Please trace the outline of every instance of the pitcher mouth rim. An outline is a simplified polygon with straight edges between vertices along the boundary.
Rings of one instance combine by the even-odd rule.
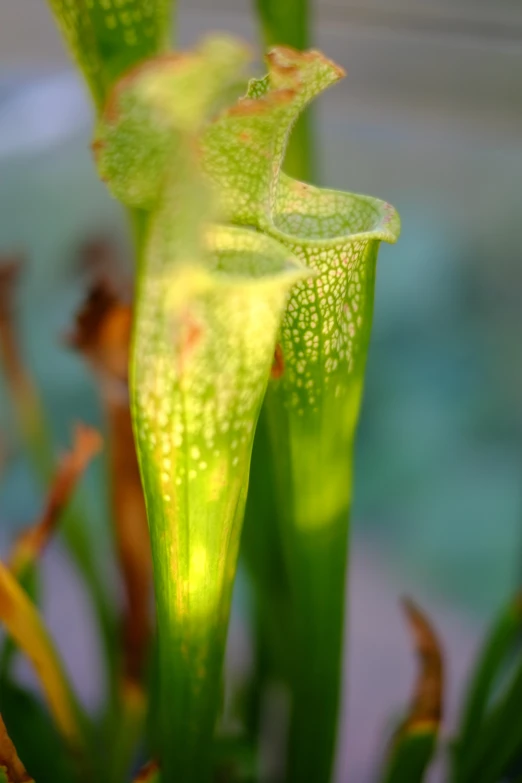
[[[368,221],[368,227],[361,230],[331,235],[324,237],[308,237],[290,232],[278,225],[277,215],[285,213],[274,205],[269,215],[265,219],[267,223],[260,228],[275,238],[286,243],[294,244],[303,243],[308,247],[321,248],[329,248],[343,244],[350,244],[354,242],[377,240],[393,244],[399,239],[401,228],[400,217],[396,209],[388,202],[368,195],[326,188],[320,188],[288,179],[288,180],[299,185],[303,190],[325,195],[330,194],[371,206],[374,210],[375,216],[373,220]]]

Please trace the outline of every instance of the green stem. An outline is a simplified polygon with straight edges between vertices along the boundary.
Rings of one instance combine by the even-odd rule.
[[[288,575],[284,556],[282,551],[281,532],[276,499],[275,478],[273,474],[272,454],[266,407],[263,406],[256,430],[252,456],[249,487],[241,545],[241,553],[247,566],[254,589],[256,635],[264,638],[255,643],[264,649],[263,655],[269,658],[272,675],[286,676],[291,669],[292,658],[283,629],[288,627],[291,615]]]
[[[211,775],[212,756],[211,752],[215,720],[219,710],[222,692],[221,679],[225,644],[237,558],[240,532],[244,510],[244,492],[238,502],[228,537],[230,544],[220,581],[218,573],[212,575],[213,604],[199,605],[198,597],[189,587],[194,572],[194,557],[189,554],[189,542],[167,519],[155,510],[151,526],[151,537],[154,565],[158,637],[160,691],[159,703],[162,756],[162,780],[166,783],[208,783]],[[186,552],[185,558],[179,556],[180,548]]]
[[[331,522],[323,533],[297,536],[295,542],[295,559],[299,566],[294,575],[294,601],[296,621],[296,637],[298,654],[294,676],[292,713],[290,728],[288,781],[328,781],[331,777],[338,727],[339,708],[342,689],[342,657],[345,608],[345,579],[347,559],[348,508],[337,519]]]
[[[270,389],[266,401],[274,442],[289,444],[288,451],[280,447],[274,454],[281,489],[285,495],[281,497],[283,546],[289,575],[293,624],[293,643],[294,655],[290,677],[293,700],[290,727],[287,780],[297,783],[314,783],[331,779],[338,727],[340,698],[342,690],[342,670],[351,473],[350,449],[346,446],[345,453],[332,462],[330,429],[310,415],[298,419],[278,405],[274,394]],[[316,435],[313,448],[304,446],[303,437],[305,431]],[[337,497],[338,504],[327,508],[331,497]],[[320,514],[323,499],[325,514]]]
[[[284,415],[278,417],[275,400],[269,391],[256,431],[249,494],[242,545],[246,561],[252,574],[258,600],[258,633],[263,633],[264,654],[269,657],[271,675],[283,676],[291,685],[293,697],[290,745],[291,780],[317,779],[327,781],[335,746],[341,677],[341,659],[345,604],[344,599],[348,533],[348,508],[341,510],[336,520],[326,526],[325,531],[298,532],[289,520],[282,526],[275,497],[276,487],[270,466],[274,458],[270,448],[270,423],[279,456],[285,451],[283,433],[289,424]],[[286,488],[291,494],[293,485],[292,466],[275,457],[276,474],[284,477]],[[322,720],[316,720],[319,706]],[[310,755],[315,757],[311,766]],[[263,684],[255,680],[257,687]]]
[[[342,659],[345,613],[345,601],[354,442],[362,395],[366,357],[370,332],[369,327],[361,338],[349,377],[343,367],[317,384],[317,405],[301,408],[291,404],[291,397],[285,389],[284,380],[271,383],[265,401],[271,440],[282,543],[290,585],[291,601],[294,624],[294,656],[290,682],[294,701],[291,718],[287,780],[293,783],[327,783],[331,778],[335,753],[342,679]],[[364,305],[361,309],[361,319],[371,325],[377,243],[367,253]]]
[[[310,45],[311,33],[311,0],[256,0],[256,9],[258,13],[263,40],[266,50],[278,45],[288,45],[300,51],[307,49]],[[315,145],[313,129],[313,115],[309,107],[299,117],[292,130],[287,149],[283,166],[285,173],[296,179],[310,183],[316,182],[317,176],[315,154]]]

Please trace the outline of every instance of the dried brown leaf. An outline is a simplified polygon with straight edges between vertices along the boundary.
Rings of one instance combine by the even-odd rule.
[[[29,415],[30,407],[38,405],[36,394],[32,382],[23,362],[20,351],[16,331],[14,298],[23,263],[23,256],[16,254],[0,257],[0,359],[11,397],[16,408],[22,425]]]
[[[141,769],[137,776],[134,780],[134,783],[152,783],[152,782],[158,774],[160,769],[158,761],[150,761]]]
[[[402,603],[414,642],[418,660],[419,670],[409,714],[403,727],[403,731],[411,732],[416,731],[428,725],[438,727],[442,718],[443,709],[444,666],[442,649],[436,633],[427,617],[411,599],[405,598]]]
[[[23,764],[19,758],[13,743],[10,738],[3,720],[0,714],[0,767],[5,773],[8,783],[29,783],[33,780],[28,774]]]
[[[111,405],[108,411],[110,433],[109,446],[111,468],[113,514],[116,542],[125,589],[126,605],[124,628],[125,675],[132,680],[141,682],[151,632],[150,601],[152,582],[152,561],[145,505],[136,454],[129,408],[123,406]]]
[[[0,320],[7,317],[11,318],[14,291],[18,282],[24,260],[22,254],[10,254],[8,255],[0,256]]]
[[[112,281],[115,287],[125,274],[125,265],[124,260],[115,243],[109,236],[99,235],[90,238],[81,243],[78,252],[78,266],[80,273],[85,274],[89,280],[97,280],[103,277]]]
[[[106,380],[113,389],[119,384],[126,384],[128,376],[128,360],[132,318],[132,307],[121,298],[107,278],[101,276],[91,287],[85,300],[77,315],[74,329],[67,337],[68,344],[83,354],[91,364],[94,370]]]
[[[69,341],[86,357],[98,380],[107,418],[114,529],[116,542],[124,584],[126,605],[123,630],[125,657],[125,677],[138,683],[142,678],[151,630],[150,603],[152,580],[152,564],[147,519],[131,423],[127,383],[132,314],[131,306],[125,302],[105,278],[100,278],[92,287],[85,302],[77,316],[75,329]]]
[[[92,459],[102,449],[102,439],[100,435],[95,429],[79,423],[75,428],[72,448],[62,456],[53,479],[42,516],[36,524],[22,533],[15,544],[10,561],[10,569],[18,578],[24,569],[38,558],[49,541],[58,524],[61,513],[69,501],[80,477]]]

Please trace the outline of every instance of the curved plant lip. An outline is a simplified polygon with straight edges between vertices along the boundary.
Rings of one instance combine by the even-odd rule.
[[[284,230],[280,225],[280,216],[286,213],[277,210],[277,203],[269,216],[271,235],[285,244],[305,241],[307,247],[320,248],[328,248],[341,244],[369,240],[385,241],[393,245],[398,239],[400,234],[401,226],[399,214],[391,204],[375,197],[332,189],[319,189],[305,183],[295,181],[290,184],[301,189],[300,197],[306,200],[306,194],[316,193],[320,196],[326,197],[330,194],[338,200],[345,199],[352,204],[357,202],[367,208],[372,207],[374,220],[368,219],[368,224],[366,230],[348,231],[323,237],[307,237]],[[311,211],[305,211],[298,213],[306,218],[307,216],[316,217]]]

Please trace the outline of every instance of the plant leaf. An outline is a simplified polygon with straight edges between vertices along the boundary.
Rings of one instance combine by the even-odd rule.
[[[110,741],[110,761],[104,766],[110,781],[118,783],[126,779],[136,757],[145,726],[148,704],[147,694],[141,683],[126,676],[121,684],[120,705],[117,723],[114,733]]]
[[[232,228],[218,228],[210,243],[218,259],[215,273],[187,267],[158,275],[149,273],[142,282],[142,298],[137,313],[134,355],[134,419],[151,528],[160,629],[160,662],[164,700],[163,724],[180,739],[173,750],[172,772],[177,771],[184,781],[195,779],[207,761],[201,749],[209,744],[218,705],[220,674],[245,498],[253,436],[272,360],[275,341],[288,289],[304,272],[293,265],[284,249],[260,235]]]
[[[81,710],[75,698],[52,642],[38,613],[25,593],[5,566],[0,562],[0,619],[13,639],[25,653],[37,672],[46,696],[49,707],[58,727],[69,746],[77,756],[81,756],[85,761],[85,730],[82,724]]]
[[[37,468],[43,472],[47,467],[48,447],[48,434],[45,427],[41,403],[33,380],[26,366],[18,338],[16,297],[20,276],[25,261],[24,257],[17,255],[0,255],[0,361],[11,406],[27,448]]]
[[[436,634],[429,621],[419,608],[410,600],[404,600],[404,607],[407,619],[414,639],[419,665],[419,673],[409,714],[395,737],[383,778],[384,783],[421,783],[427,771],[434,754],[442,715],[444,676],[442,651]]]
[[[475,732],[473,743],[467,745],[460,755],[455,771],[456,777],[459,783],[494,783],[505,778],[522,758],[522,728],[520,720],[520,706],[522,699],[522,663],[519,655],[517,665],[513,675]]]
[[[436,747],[436,732],[433,727],[428,725],[409,730],[401,739],[396,748],[390,761],[388,770],[383,778],[383,783],[421,783],[424,779]]]
[[[163,51],[167,47],[169,33],[171,0],[71,0],[49,0],[50,6],[72,55],[85,78],[97,108],[101,109],[109,91],[122,74],[138,63]]]
[[[2,717],[0,715],[0,781],[2,781],[2,776],[5,783],[31,783],[31,779],[19,758],[15,748],[8,734]]]
[[[34,694],[17,685],[3,684],[1,694],[2,713],[9,733],[21,758],[32,776],[40,783],[71,783],[75,775],[74,763],[48,712]]]
[[[279,241],[317,274],[293,289],[282,325],[277,367],[265,400],[265,420],[271,445],[281,542],[292,595],[293,628],[279,629],[292,646],[294,664],[291,676],[294,701],[290,740],[289,781],[312,782],[329,779],[337,730],[344,614],[344,596],[353,445],[363,386],[364,370],[371,327],[376,260],[380,241],[394,242],[399,235],[400,221],[391,205],[369,197],[315,188],[296,181],[280,173],[289,133],[297,116],[313,97],[344,75],[341,69],[316,51],[301,53],[279,46],[268,55],[269,75],[251,83],[247,97],[212,123],[205,133],[204,164],[209,177],[218,185],[221,206],[230,221],[254,227]],[[247,525],[264,525],[253,507]],[[250,477],[267,491],[266,474]],[[317,709],[321,711],[321,723],[317,725]]]
[[[167,170],[173,167],[174,159],[183,165],[187,132],[195,132],[222,107],[223,102],[236,87],[247,60],[247,50],[229,38],[208,38],[201,43],[197,49],[148,61],[128,75],[111,93],[97,128],[93,145],[100,175],[114,196],[128,206],[152,210],[161,196]],[[193,161],[194,151],[188,150],[189,161]],[[194,180],[194,170],[192,166],[189,182]],[[190,100],[182,99],[189,94]]]
[[[341,78],[345,72],[320,53],[314,51],[299,53],[284,46],[272,50],[267,57],[270,71],[265,78],[251,80],[246,96],[219,117],[208,128],[205,134],[204,152],[204,164],[210,177],[217,182],[225,213],[232,222],[254,225],[267,232],[272,230],[274,221],[272,215],[279,185],[280,173],[291,129],[299,114],[317,94]]]
[[[92,428],[79,424],[75,427],[73,448],[64,454],[57,468],[50,487],[43,512],[39,520],[20,535],[14,543],[9,559],[9,570],[33,602],[37,594],[38,576],[37,567],[40,556],[55,532],[58,523],[62,520],[77,483],[88,464],[101,448],[101,439],[98,433]],[[0,687],[10,679],[10,670],[16,647],[12,639],[8,635],[5,640],[0,659]]]
[[[35,564],[48,543],[50,538],[54,532],[64,508],[69,501],[79,479],[94,456],[101,450],[102,444],[100,435],[93,429],[79,423],[75,428],[73,447],[61,459],[52,482],[43,513],[37,523],[22,533],[16,541],[10,556],[9,568],[18,581],[23,582],[28,572]]]
[[[522,629],[522,604],[521,595],[516,595],[503,610],[497,619],[486,641],[478,659],[465,696],[460,727],[454,748],[454,763],[457,769],[469,753],[475,752],[477,734],[484,722],[494,686],[508,662],[508,657],[518,643]]]
[[[128,703],[130,719],[135,714],[133,693],[137,683],[142,683],[151,635],[152,562],[146,513],[132,429],[128,387],[128,372],[132,318],[132,306],[120,296],[99,272],[75,319],[75,327],[68,340],[87,360],[96,377],[107,419],[109,466],[112,507],[112,523],[125,594],[125,608],[122,635],[124,677],[133,681],[120,689],[122,708]]]
[[[244,228],[212,224],[218,212],[214,195],[200,168],[200,136],[237,80],[238,67],[245,61],[244,48],[226,38],[207,41],[195,53],[149,63],[117,87],[104,112],[95,143],[99,166],[113,193],[127,204],[149,210],[140,259],[131,370],[132,412],[152,541],[159,631],[161,759],[165,779],[202,780],[212,764],[211,740],[220,697],[220,677],[255,426],[266,387],[280,324],[291,286],[310,274],[275,240]],[[139,153],[144,148],[154,151],[155,161]]]
[[[33,382],[24,364],[17,341],[13,286],[17,279],[20,260],[7,258],[5,263],[0,263],[0,359],[3,365],[13,406],[18,416],[20,426],[31,463],[46,491],[51,478],[55,459],[53,443],[45,421],[44,412]],[[85,582],[94,605],[102,634],[109,674],[113,674],[113,640],[114,618],[105,587],[100,577],[92,544],[89,538],[87,526],[78,505],[73,502],[64,512],[61,524],[61,531],[75,563]],[[0,680],[8,680],[13,648],[8,639],[0,661]],[[29,593],[37,597],[38,580],[35,573],[30,573],[22,580]]]

